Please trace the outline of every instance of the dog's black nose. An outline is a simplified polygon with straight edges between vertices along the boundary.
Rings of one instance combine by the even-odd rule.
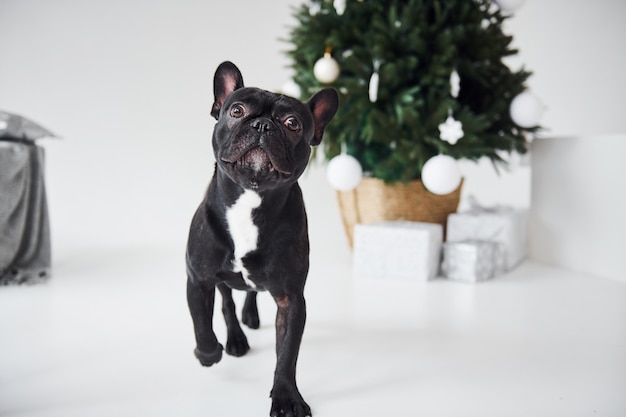
[[[264,132],[269,131],[274,129],[274,125],[273,125],[272,121],[266,118],[259,118],[254,120],[251,124],[252,127],[260,131],[260,132]]]

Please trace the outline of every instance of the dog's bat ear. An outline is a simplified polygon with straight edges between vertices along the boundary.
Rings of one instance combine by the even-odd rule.
[[[323,136],[324,130],[333,118],[338,108],[339,98],[336,90],[329,88],[325,88],[320,91],[310,98],[307,104],[308,104],[313,116],[315,124],[314,136],[310,142],[310,146],[316,146],[320,144]]]
[[[224,61],[217,69],[214,78],[214,102],[211,111],[211,115],[218,120],[220,111],[227,97],[236,90],[243,87],[243,78],[239,69],[231,61]]]

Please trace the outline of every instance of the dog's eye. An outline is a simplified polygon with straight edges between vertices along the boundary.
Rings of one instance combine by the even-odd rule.
[[[244,110],[243,106],[239,105],[240,104],[236,104],[232,106],[230,110],[230,115],[235,118],[239,118],[243,116],[244,114]]]
[[[300,130],[300,125],[298,121],[295,117],[289,117],[284,123],[284,124],[288,129],[292,131],[296,131]]]

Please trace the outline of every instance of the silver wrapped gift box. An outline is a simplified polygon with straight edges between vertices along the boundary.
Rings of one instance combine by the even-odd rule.
[[[50,276],[51,258],[49,221],[44,180],[44,150],[35,144],[35,140],[45,137],[55,137],[52,133],[33,122],[20,116],[6,112],[0,111],[0,285],[34,283],[46,280]]]
[[[500,243],[488,241],[467,241],[465,242],[448,242],[444,244],[443,253],[442,272],[445,277],[453,280],[473,283],[490,279],[505,271],[505,254],[504,245]]]
[[[476,208],[466,212],[450,214],[448,218],[446,242],[484,241],[500,243],[503,247],[504,253],[504,265],[506,270],[511,270],[525,259],[528,253],[528,211],[524,209],[516,209],[508,207],[498,207],[492,209]]]
[[[435,278],[439,271],[443,234],[443,227],[439,224],[402,221],[387,222],[366,224],[356,224],[354,232],[353,270],[356,278],[396,279],[419,281],[425,281]]]

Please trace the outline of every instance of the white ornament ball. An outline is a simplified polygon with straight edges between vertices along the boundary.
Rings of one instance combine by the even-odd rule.
[[[461,181],[461,175],[456,160],[450,156],[444,155],[438,155],[429,159],[424,165],[421,178],[424,185],[427,190],[435,194],[441,195],[448,194],[457,189]]]
[[[341,154],[331,159],[328,164],[327,169],[327,179],[333,188],[340,191],[349,191],[357,187],[361,181],[363,174],[361,164],[353,157],[346,154]]]
[[[525,128],[530,128],[538,125],[543,113],[544,107],[542,103],[538,97],[529,91],[524,91],[516,96],[512,101],[509,109],[511,118],[516,125]]]
[[[340,72],[340,68],[337,62],[329,53],[325,53],[323,57],[318,60],[314,65],[313,71],[316,79],[320,82],[326,84],[334,82],[339,76]]]
[[[524,2],[524,0],[497,0],[497,3],[499,7],[502,11],[510,13],[514,12],[519,8],[521,7]]]

